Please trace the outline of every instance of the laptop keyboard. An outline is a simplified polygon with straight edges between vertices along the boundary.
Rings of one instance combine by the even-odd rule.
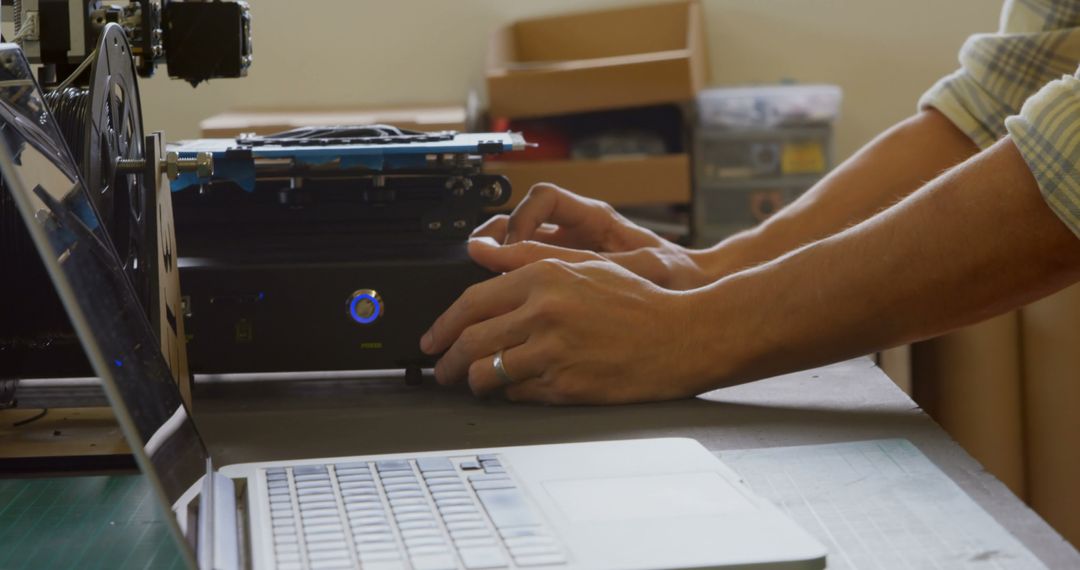
[[[557,567],[566,565],[566,554],[495,454],[466,457],[440,457],[271,468],[265,471],[276,566],[279,570],[361,568],[368,570],[474,570]]]

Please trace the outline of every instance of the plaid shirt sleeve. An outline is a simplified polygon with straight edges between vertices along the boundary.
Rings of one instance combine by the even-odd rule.
[[[1005,118],[1018,113],[1024,102],[1047,83],[1065,74],[1073,75],[1080,60],[1080,0],[1008,0],[1004,6],[999,33],[973,35],[962,46],[959,57],[962,68],[938,82],[920,98],[919,108],[932,107],[943,113],[981,148],[986,148],[1006,134]]]
[[[986,148],[1005,135],[1010,135],[1032,172],[1048,205],[1076,235],[1080,237],[1080,73],[1080,0],[1007,0],[1002,14],[1000,31],[995,34],[979,34],[968,38],[960,52],[961,69],[939,81],[920,99],[919,108],[932,107],[943,113],[981,148]]]
[[[1024,103],[1019,115],[1006,118],[1005,126],[1033,174],[1048,205],[1076,236],[1080,237],[1080,80],[1075,76],[1067,76],[1051,82]]]

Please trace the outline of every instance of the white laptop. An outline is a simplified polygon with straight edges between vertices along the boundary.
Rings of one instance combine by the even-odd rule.
[[[20,51],[0,44],[0,133],[0,169],[97,375],[101,379],[121,427],[189,568],[303,569],[344,568],[420,570],[539,568],[548,569],[823,568],[826,550],[771,505],[754,495],[726,466],[692,439],[661,439],[443,451],[397,455],[357,456],[215,466],[182,401],[156,340],[80,182],[76,169]],[[364,452],[361,439],[354,452]]]

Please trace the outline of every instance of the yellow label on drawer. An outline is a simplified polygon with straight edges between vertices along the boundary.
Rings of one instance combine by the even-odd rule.
[[[810,141],[808,142],[790,142],[783,145],[781,160],[781,173],[786,174],[803,174],[824,172],[826,168],[824,148],[820,142]]]

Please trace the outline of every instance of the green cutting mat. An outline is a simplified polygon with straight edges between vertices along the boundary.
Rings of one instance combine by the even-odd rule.
[[[0,480],[0,569],[108,569],[131,568],[160,569],[183,568],[182,558],[152,498],[145,478],[138,475]]]

